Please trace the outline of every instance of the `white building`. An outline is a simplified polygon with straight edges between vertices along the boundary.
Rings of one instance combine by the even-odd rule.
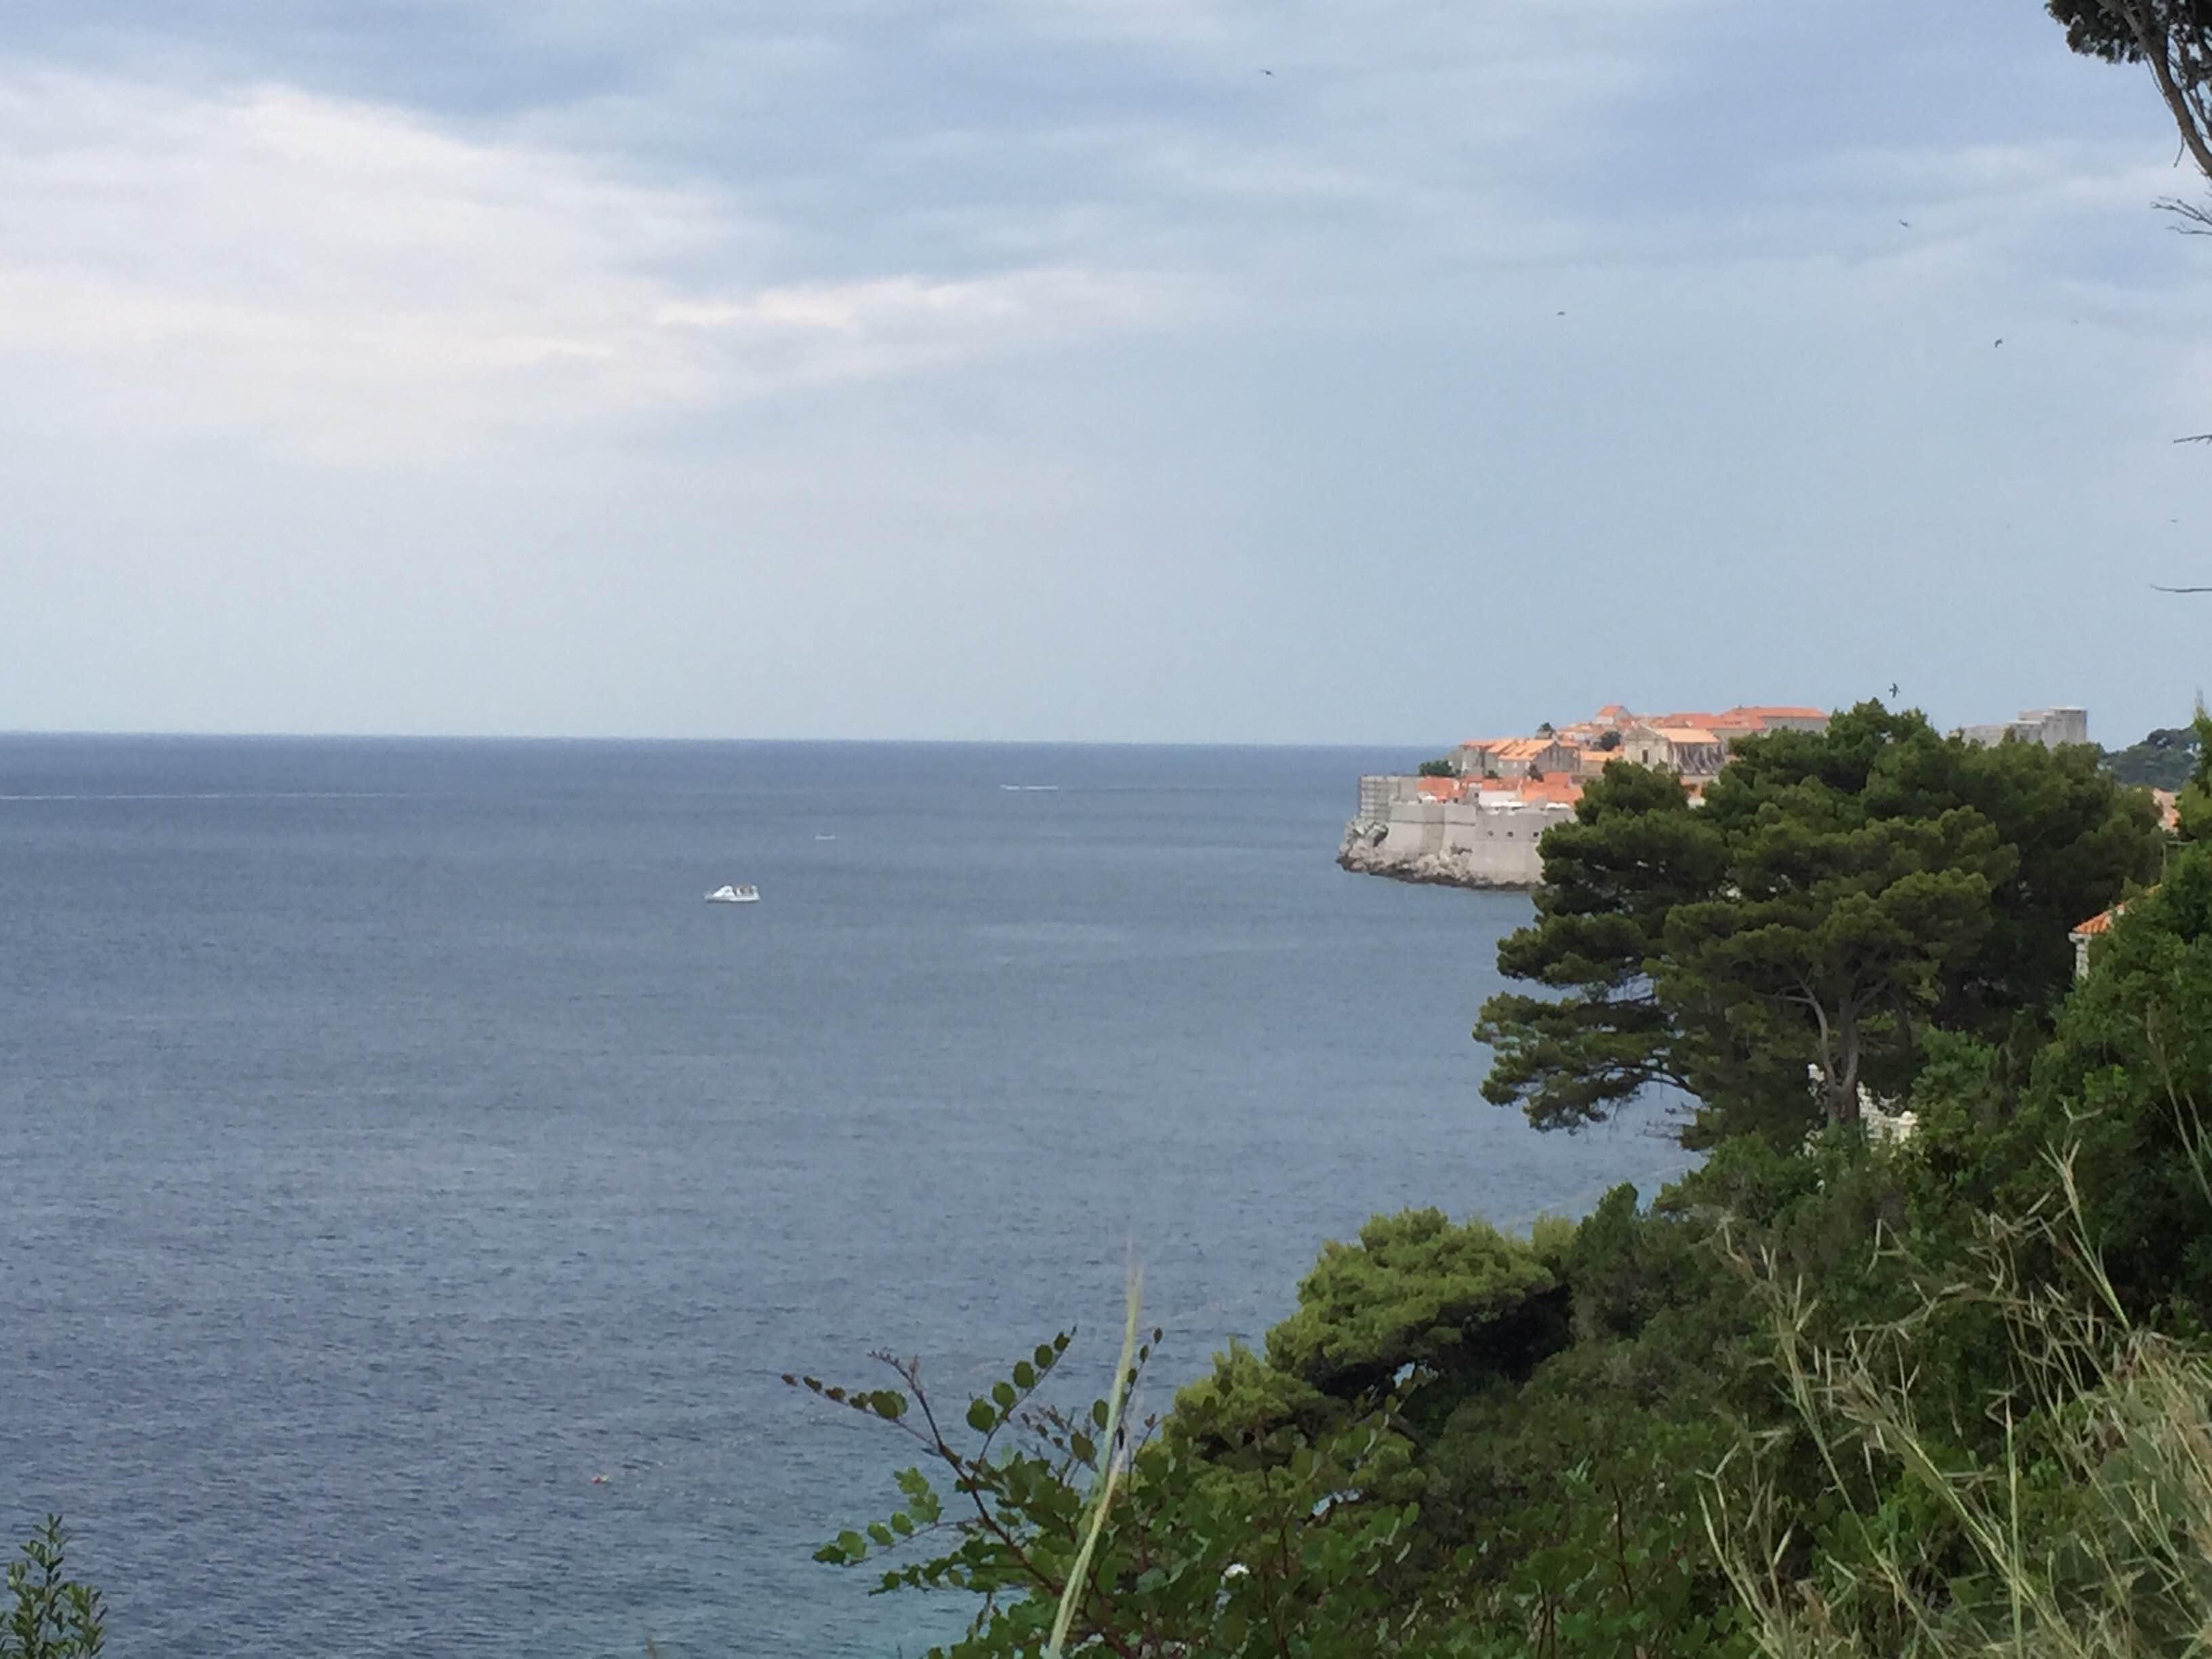
[[[2053,748],[2064,744],[2087,744],[2089,740],[2087,710],[2077,707],[2062,706],[2022,711],[2014,721],[1965,726],[1955,733],[1977,744],[1993,746],[2010,737],[2022,742],[2038,743]]]

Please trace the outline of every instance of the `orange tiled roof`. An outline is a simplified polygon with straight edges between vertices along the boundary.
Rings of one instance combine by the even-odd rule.
[[[1578,800],[1583,792],[1581,781],[1570,777],[1548,776],[1541,780],[1520,780],[1519,795],[1522,800],[1571,805]]]
[[[1661,726],[1654,728],[1661,737],[1673,743],[1686,744],[1718,744],[1720,740],[1711,731],[1694,726]]]
[[[2072,935],[2097,935],[2108,932],[2124,907],[2115,906],[2080,923],[2072,931]]]
[[[1828,711],[1808,706],[1744,706],[1739,705],[1727,711],[1728,714],[1763,719],[1780,718],[1829,719]]]

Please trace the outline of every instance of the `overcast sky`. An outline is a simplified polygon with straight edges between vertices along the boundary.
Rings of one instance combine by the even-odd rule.
[[[2148,583],[2212,580],[2212,452],[2170,440],[2212,427],[2212,244],[2175,236],[2149,204],[2191,184],[2146,79],[2070,57],[2036,0],[9,0],[0,36],[0,728],[1436,744],[1594,709],[1855,700],[1894,683],[1945,725],[2075,702],[2109,744],[2182,720],[2209,667],[2212,599],[2155,596]]]

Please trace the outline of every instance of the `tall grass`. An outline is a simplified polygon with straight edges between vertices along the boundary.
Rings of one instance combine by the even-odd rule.
[[[2142,1329],[2123,1310],[2087,1230],[2070,1158],[2054,1158],[2054,1199],[2022,1223],[1986,1222],[1969,1269],[1929,1293],[1914,1315],[1824,1344],[1811,1337],[1818,1310],[1802,1283],[1780,1278],[1770,1260],[1747,1263],[1764,1302],[1785,1389],[1827,1475],[1838,1506],[1817,1548],[1782,1525],[1775,1489],[1753,1480],[1751,1498],[1729,1506],[1727,1484],[1715,1480],[1705,1510],[1708,1534],[1768,1659],[2130,1659],[2212,1653],[2212,1360],[2205,1347]],[[1984,1398],[1995,1452],[1963,1456],[1955,1425],[1935,1422],[1915,1345],[1946,1317],[1976,1304],[2000,1321],[2010,1363]],[[2024,1272],[2025,1261],[2059,1264],[2057,1273]]]

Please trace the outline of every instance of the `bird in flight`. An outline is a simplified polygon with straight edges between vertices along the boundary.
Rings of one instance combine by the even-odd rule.
[[[1893,682],[1889,688],[1889,696],[1893,702],[1897,697],[1900,690],[1898,683]]]
[[[2001,347],[2004,343],[2004,339],[2001,337],[1993,341],[1993,347]]]
[[[2153,590],[2168,593],[2192,593],[2212,592],[2212,586],[2168,586],[2152,583]]]
[[[1261,71],[1263,76],[1273,77],[1275,72],[1271,69],[1263,68]]]
[[[1911,227],[1910,221],[1900,218],[1898,222],[1902,228],[1911,228]]]

